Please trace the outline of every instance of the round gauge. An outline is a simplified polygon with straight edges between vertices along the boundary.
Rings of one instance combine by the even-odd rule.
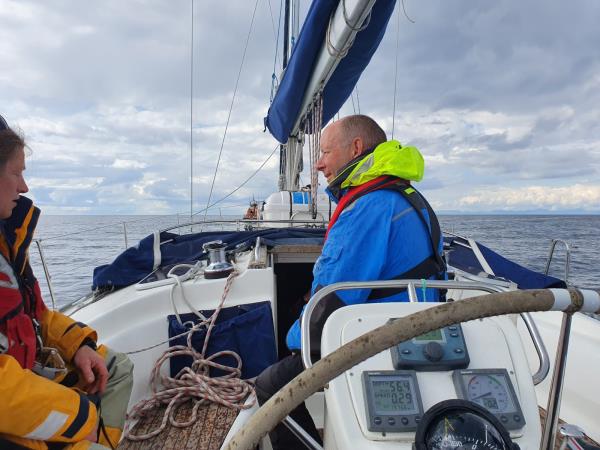
[[[512,409],[509,394],[505,385],[500,382],[496,376],[488,374],[478,374],[471,377],[467,385],[467,399],[479,404],[489,410],[495,412],[503,412]]]
[[[415,444],[416,450],[452,450],[456,449],[473,450],[513,450],[518,448],[511,440],[507,430],[489,411],[475,403],[464,400],[446,400],[430,408],[423,416],[416,431]]]

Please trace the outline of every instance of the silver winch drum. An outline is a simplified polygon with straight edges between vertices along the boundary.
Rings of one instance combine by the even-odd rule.
[[[226,244],[219,240],[206,243],[203,246],[204,251],[208,253],[209,260],[207,266],[204,271],[204,275],[206,279],[216,279],[228,277],[233,272],[234,268],[232,264],[226,260],[225,251]]]

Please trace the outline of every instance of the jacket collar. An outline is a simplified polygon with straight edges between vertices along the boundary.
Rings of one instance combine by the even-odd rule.
[[[347,163],[340,171],[328,186],[326,191],[335,202],[338,202],[341,197],[346,190],[341,188],[343,183],[358,164],[367,156],[373,152],[376,148],[370,148],[365,151]]]
[[[40,212],[38,208],[34,206],[32,200],[24,196],[20,196],[15,207],[12,212],[11,216],[5,220],[1,229],[2,236],[1,237],[2,243],[0,247],[3,253],[8,253],[7,257],[15,264],[20,273],[26,267],[27,259],[28,249],[33,237],[33,234],[37,224]]]

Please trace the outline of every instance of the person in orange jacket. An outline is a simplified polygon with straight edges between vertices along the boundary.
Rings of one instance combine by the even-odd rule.
[[[22,174],[25,169],[25,143],[23,138],[8,126],[0,115],[0,400],[0,449],[98,449],[115,448],[120,438],[133,381],[132,375],[133,365],[126,355],[117,353],[104,346],[96,346],[97,333],[85,324],[76,321],[57,311],[49,310],[43,303],[39,286],[28,261],[28,250],[40,212],[29,199],[21,195],[29,190]]]

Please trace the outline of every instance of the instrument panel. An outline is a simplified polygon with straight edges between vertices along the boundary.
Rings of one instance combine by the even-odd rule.
[[[516,440],[522,448],[535,448],[541,437],[538,408],[529,365],[523,350],[522,343],[511,318],[499,317],[471,321],[458,325],[452,325],[411,339],[413,348],[433,365],[444,359],[447,354],[455,354],[457,338],[446,333],[458,331],[465,343],[465,353],[470,357],[468,367],[439,370],[428,370],[425,365],[416,369],[397,369],[392,347],[367,359],[330,382],[325,391],[327,422],[334,424],[335,433],[325,439],[337,443],[337,448],[350,448],[361,444],[363,448],[369,448],[370,443],[378,442],[399,445],[398,449],[407,450],[413,445],[416,431],[428,410],[440,402],[452,399],[468,402],[484,408],[508,429],[511,438]],[[330,317],[324,328],[321,349],[324,355],[384,324],[391,318],[409,314],[432,306],[425,303],[381,304],[358,305],[337,310]],[[437,361],[430,361],[423,353],[424,346],[433,343],[442,346],[444,356]],[[377,375],[401,375],[405,378],[377,379]],[[469,377],[476,376],[469,389],[465,371],[470,371]],[[457,382],[464,377],[467,387],[465,392]],[[480,384],[487,379],[489,387],[494,386],[494,390],[483,390],[486,384]],[[352,426],[348,421],[351,416],[356,418]],[[395,383],[401,380],[415,380],[400,384]],[[371,379],[387,383],[372,384]],[[379,392],[376,405],[375,392]],[[402,393],[404,397],[392,396]],[[515,413],[520,419],[514,419]]]

